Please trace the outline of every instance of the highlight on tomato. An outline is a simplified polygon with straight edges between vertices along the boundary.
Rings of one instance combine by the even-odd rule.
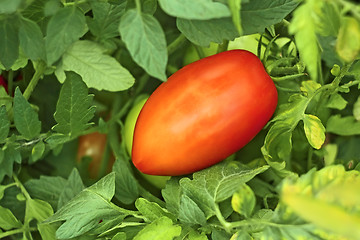
[[[130,156],[131,156],[131,152],[133,141],[133,137],[135,125],[136,121],[141,110],[143,106],[147,100],[149,96],[147,95],[143,95],[138,97],[133,107],[129,112],[126,118],[124,126],[124,136],[125,146]],[[169,176],[156,176],[152,175],[144,174],[140,172],[141,176],[154,186],[160,189],[162,189],[165,187],[166,183],[170,178]]]
[[[102,133],[94,132],[89,134],[80,136],[78,141],[78,150],[76,159],[80,163],[86,159],[90,160],[88,167],[89,178],[95,179],[98,178],[101,172],[103,164],[104,158],[105,149],[107,141],[107,135]],[[104,170],[106,172],[110,172],[113,164],[115,160],[113,156],[110,155],[107,163]]]
[[[207,57],[185,66],[171,76],[154,91],[145,104],[140,113],[135,127],[132,150],[132,160],[137,169],[146,174],[175,176],[192,173],[211,166],[223,160],[245,146],[268,122],[276,109],[278,96],[275,84],[267,73],[258,57],[249,51],[243,50],[231,50]]]

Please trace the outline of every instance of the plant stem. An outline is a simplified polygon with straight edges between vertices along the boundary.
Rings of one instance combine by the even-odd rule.
[[[141,4],[140,0],[135,0],[136,6],[136,8],[139,14],[141,14],[141,10],[142,12],[141,8]]]
[[[43,75],[43,74],[45,70],[46,66],[45,62],[39,62],[39,63],[33,76],[30,82],[25,90],[23,95],[26,100],[28,100],[30,97],[35,88],[38,83],[38,82]]]
[[[13,78],[14,74],[12,70],[10,70],[8,74],[8,80],[7,78],[8,82],[8,93],[11,95],[13,92]]]
[[[20,188],[21,191],[23,195],[24,195],[27,200],[31,199],[31,196],[30,195],[25,188],[18,178],[14,172],[13,174],[13,178],[15,182],[17,187]]]
[[[89,2],[86,0],[77,0],[79,1],[71,2],[66,2],[62,1],[63,5],[65,6],[69,6],[83,4]]]
[[[180,47],[182,46],[185,41],[186,43],[186,39],[185,36],[181,33],[176,39],[167,46],[167,50],[169,55],[170,55],[174,52]]]
[[[226,232],[230,232],[231,228],[232,228],[232,224],[226,221],[223,216],[218,205],[219,204],[215,204],[215,214],[218,219],[220,223],[224,228]]]
[[[3,238],[13,235],[25,232],[37,231],[37,228],[33,227],[21,227],[23,228],[15,229],[8,231],[0,233],[0,239]]]

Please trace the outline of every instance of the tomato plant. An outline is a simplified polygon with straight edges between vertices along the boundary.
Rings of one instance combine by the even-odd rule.
[[[102,171],[102,168],[105,167],[104,171],[110,172],[112,166],[114,162],[114,158],[115,157],[111,156],[107,159],[108,163],[103,166],[104,157],[107,158],[104,156],[106,145],[107,139],[107,135],[99,132],[96,132],[85,135],[79,137],[77,156],[77,161],[80,163],[87,159],[91,161],[88,164],[88,171],[90,178],[96,179]]]
[[[0,0],[0,134],[0,239],[103,239],[169,240],[288,239],[360,239],[359,221],[360,215],[360,100],[360,1],[346,0],[232,0],[76,0]]]
[[[130,156],[131,156],[131,152],[133,141],[134,130],[137,118],[143,106],[147,100],[148,99],[148,95],[139,96],[133,107],[129,112],[125,121],[124,130],[124,136],[125,146]],[[171,177],[165,176],[154,176],[152,175],[144,174],[140,172],[142,177],[143,177],[153,185],[158,188],[160,189],[164,188],[166,183],[170,178]]]
[[[181,175],[191,173],[210,166],[226,158],[247,144],[264,126],[268,122],[277,107],[277,91],[272,80],[266,72],[260,60],[253,54],[244,50],[231,50],[207,57],[184,67],[170,77],[168,81],[159,86],[149,98],[139,115],[135,128],[132,152],[132,159],[135,166],[143,173],[155,175]]]

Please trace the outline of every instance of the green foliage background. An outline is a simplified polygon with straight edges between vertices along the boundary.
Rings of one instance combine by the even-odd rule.
[[[360,151],[358,147],[360,143],[360,4],[349,0],[121,0],[0,0],[0,72],[8,84],[8,89],[0,88],[0,238],[19,239],[162,239],[190,240],[219,239],[245,240],[259,239],[360,239]],[[133,168],[122,138],[124,118],[142,94],[149,94],[170,75],[182,67],[192,48],[196,59],[232,48],[253,49],[254,43],[259,57],[274,81],[279,93],[279,105],[271,121],[248,145],[219,164],[187,176],[172,177],[161,191],[153,187]],[[97,179],[88,178],[87,163],[77,163],[76,158],[78,137],[95,132],[107,134],[107,151]],[[106,172],[106,164],[112,154],[116,159],[110,174]]]

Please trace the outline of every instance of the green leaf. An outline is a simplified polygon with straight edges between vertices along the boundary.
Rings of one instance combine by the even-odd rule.
[[[48,202],[42,200],[36,199],[26,199],[26,205],[25,220],[24,220],[26,224],[29,224],[31,220],[35,219],[39,223],[43,222],[46,219],[52,215],[53,215],[53,210],[51,206]]]
[[[289,159],[292,148],[292,133],[290,125],[285,124],[281,121],[278,121],[271,127],[266,136],[262,150],[264,156],[266,161],[273,167],[277,166],[280,167],[286,167],[281,165],[278,165],[274,162],[281,162],[285,161]],[[281,170],[281,168],[277,168],[277,170]]]
[[[161,217],[145,227],[132,239],[135,240],[146,240],[150,239],[155,240],[171,240],[175,237],[180,235],[181,231],[181,227],[173,225],[172,220],[166,217]]]
[[[234,26],[231,18],[212,19],[204,21],[198,20],[189,20],[178,18],[176,24],[177,22],[177,27],[186,37],[188,39],[195,44],[200,46],[207,47],[210,45],[210,42],[221,43],[225,40],[234,40],[238,35],[237,29]]]
[[[186,19],[206,20],[215,18],[230,17],[230,12],[226,5],[218,2],[214,2],[210,0],[199,0],[195,1],[189,0],[174,0],[170,1],[166,0],[159,0],[160,7],[170,16],[178,17]]]
[[[141,6],[141,11],[149,14],[154,15],[154,14],[157,9],[157,0],[140,0]],[[136,8],[136,0],[128,0],[126,3],[126,9]]]
[[[165,209],[161,208],[157,203],[151,202],[146,199],[142,198],[138,198],[135,203],[135,206],[143,216],[147,218],[149,222],[155,221],[157,219],[164,216],[169,218],[173,220],[173,221],[177,221],[176,220],[175,216],[170,213]]]
[[[244,34],[249,35],[247,34],[261,33],[265,31],[265,28],[269,27],[274,24],[281,22],[284,18],[296,8],[299,3],[295,0],[252,0],[247,3],[242,4],[241,9],[241,22],[243,29]]]
[[[305,114],[303,121],[304,123],[304,128],[307,139],[311,146],[316,149],[320,149],[322,146],[325,140],[325,128],[318,117],[309,114]]]
[[[249,168],[236,162],[224,163],[224,162],[198,172],[194,173],[193,180],[186,178],[182,178],[180,181],[180,185],[183,191],[183,193],[196,203],[205,214],[207,219],[215,214],[216,207],[215,203],[221,202],[230,197],[238,190],[238,186],[250,180],[259,174],[267,170],[269,166],[264,166],[256,168]]]
[[[180,207],[180,203],[181,189],[179,183],[179,179],[175,178],[177,177],[172,177],[171,179],[167,181],[165,188],[161,190],[162,195],[165,200],[166,204],[166,207],[169,211],[177,216],[179,212]]]
[[[43,224],[38,224],[38,230],[42,238],[42,239],[53,240],[57,240],[55,236],[56,234],[57,225],[55,224],[47,224],[41,223]]]
[[[242,30],[240,14],[241,4],[242,1],[240,0],[229,0],[228,2],[232,18],[233,23],[237,30],[240,36],[242,35]]]
[[[334,164],[335,161],[337,156],[338,150],[338,145],[336,144],[327,144],[324,148],[325,151],[324,156],[324,162],[325,166],[329,166],[333,164]]]
[[[138,64],[149,74],[163,81],[167,80],[166,79],[165,71],[167,63],[167,51],[165,35],[159,22],[152,15],[140,13],[134,9],[127,11],[121,18],[119,29],[122,39],[125,43],[132,57],[135,61]]]
[[[25,186],[29,194],[30,194],[32,198],[34,198],[46,201],[51,204],[52,208],[56,210],[58,205],[59,199],[60,196],[67,183],[67,180],[61,177],[57,176],[42,176],[38,179],[31,179],[25,183]]]
[[[360,197],[358,193],[360,190],[360,175],[358,171],[345,171],[344,167],[340,165],[333,165],[322,169],[317,172],[312,170],[295,181],[292,179],[288,179],[283,183],[281,191],[281,201],[297,215],[309,222],[314,224],[325,232],[342,236],[351,239],[358,239],[360,236],[360,231],[358,227],[360,223],[360,212],[358,207],[360,203]],[[312,189],[308,192],[306,189]]]
[[[232,197],[231,202],[231,203],[233,210],[242,215],[246,218],[250,217],[255,207],[256,201],[255,195],[251,188],[246,184],[242,184]]]
[[[13,167],[14,163],[21,163],[21,159],[22,159],[19,151],[17,150],[12,146],[8,146],[5,150],[0,150],[4,153],[2,161],[0,161],[0,182],[4,179],[5,175],[11,177],[13,173]]]
[[[48,65],[51,65],[59,59],[70,45],[84,35],[87,30],[86,27],[86,20],[84,15],[80,9],[75,6],[66,7],[58,11],[55,15],[51,17],[47,27],[47,32],[45,44],[46,49],[47,61]]]
[[[101,39],[107,39],[119,36],[118,28],[120,21],[121,16],[125,13],[125,5],[115,5],[105,2],[91,2],[91,5],[93,16],[94,17],[87,20],[90,32],[95,36]]]
[[[240,231],[236,233],[232,236],[231,240],[253,240],[253,239],[250,234],[245,231]]]
[[[115,209],[111,202],[110,203],[115,191],[115,174],[111,173],[98,181],[98,182],[82,191],[75,197],[68,202],[52,216],[47,219],[44,223],[50,223],[62,221],[66,221],[56,230],[56,237],[59,239],[66,239],[79,236],[95,228],[99,225],[99,221],[103,220],[103,221],[117,217],[124,214],[120,212],[118,207]]]
[[[22,226],[21,222],[16,218],[10,210],[1,206],[0,207],[0,228],[5,230],[9,230],[15,228],[21,228]]]
[[[205,225],[207,220],[205,215],[204,213],[194,201],[186,195],[182,195],[180,200],[179,219],[182,222],[188,224],[194,224]]]
[[[39,60],[45,60],[45,42],[43,38],[43,35],[40,28],[34,21],[24,18],[22,18],[20,22],[19,34],[20,42],[20,46],[24,52],[27,57],[34,61]]]
[[[80,134],[87,128],[92,124],[88,122],[93,118],[95,111],[95,107],[91,106],[92,100],[92,96],[88,94],[88,90],[84,82],[82,81],[80,76],[73,73],[69,72],[65,81],[61,89],[59,98],[57,103],[56,110],[54,117],[57,123],[53,128],[53,130],[59,133],[75,136]]]
[[[341,25],[336,43],[336,51],[340,57],[342,59],[346,62],[350,62],[356,59],[359,54],[360,50],[360,25],[357,19],[353,17],[346,16],[341,20]]]
[[[19,28],[18,18],[17,16],[9,15],[11,16],[7,16],[0,18],[0,61],[4,66],[6,69],[10,69],[18,57],[19,55],[19,32],[18,34]]]
[[[309,102],[309,98],[302,96],[304,95],[297,94],[293,94],[295,95],[291,95],[289,99],[289,103],[283,104],[281,104],[278,108],[278,112],[277,114],[272,121],[277,121],[281,124],[284,125],[288,125],[289,128],[295,128],[300,120],[303,118],[304,114]],[[309,93],[309,89],[305,90]],[[304,88],[308,88],[306,87],[304,86]]]
[[[348,102],[338,93],[332,93],[326,105],[326,107],[341,110],[343,110],[346,106]]]
[[[357,121],[360,121],[360,96],[359,96],[353,106],[353,115]],[[1,136],[0,138],[1,140]]]
[[[356,135],[360,134],[360,122],[355,120],[354,116],[350,116],[342,117],[339,115],[332,115],[328,120],[326,127],[327,132],[334,133],[343,136],[347,136]]]
[[[89,88],[94,88],[98,90],[114,91],[114,92],[129,89],[134,83],[134,77],[130,74],[128,70],[121,66],[113,57],[106,55],[104,50],[100,46],[93,42],[85,40],[81,41],[78,41],[71,45],[64,54],[60,68],[58,68],[56,73],[60,82],[63,82],[65,77],[63,71],[73,71],[80,75],[88,87]],[[88,51],[90,49],[93,51]]]
[[[38,24],[43,32],[46,32],[46,29],[49,19],[46,15],[45,17],[45,10],[46,6],[49,1],[47,0],[39,0],[35,1],[32,1],[26,8],[22,10],[22,16],[31,20],[32,20]]]
[[[299,50],[301,60],[305,63],[306,66],[311,78],[316,81],[318,77],[319,66],[320,58],[320,51],[316,33],[317,28],[316,24],[316,20],[314,18],[315,12],[321,10],[322,1],[315,1],[306,1],[294,11],[292,20],[289,27],[289,32],[295,35],[296,44]]]
[[[45,145],[43,141],[38,141],[40,142],[36,143],[32,149],[31,153],[31,157],[29,161],[31,163],[33,163],[39,160],[43,155],[45,151]]]
[[[1,0],[0,3],[0,14],[5,14],[14,13],[19,7],[22,2],[22,0]]]
[[[10,129],[10,122],[8,118],[6,109],[5,105],[1,106],[0,107],[0,143],[4,142],[5,140],[8,136]]]
[[[32,139],[36,137],[40,134],[41,128],[41,123],[39,120],[38,115],[35,111],[23,96],[21,93],[20,89],[18,87],[15,89],[14,104],[13,108],[14,114],[14,121],[16,129],[28,140]]]
[[[319,33],[323,35],[324,36],[337,36],[340,26],[340,13],[339,8],[336,4],[335,2],[327,1],[325,1],[320,12],[316,13],[319,14],[319,19],[317,23],[319,30],[318,28]]]
[[[320,84],[316,82],[311,80],[306,80],[308,81],[302,81],[301,84],[300,90],[302,91],[304,95],[309,97],[310,96],[314,95],[314,94],[318,88],[319,89],[321,86]]]
[[[113,166],[113,170],[116,174],[116,188],[115,197],[120,201],[126,204],[130,204],[134,202],[139,196],[139,191],[138,187],[137,182],[128,163],[121,159],[117,159],[114,164]]]
[[[62,207],[73,198],[82,191],[85,187],[83,183],[80,175],[77,169],[74,168],[69,177],[66,183],[63,187],[61,192],[59,195],[57,206],[57,209],[60,209]]]

